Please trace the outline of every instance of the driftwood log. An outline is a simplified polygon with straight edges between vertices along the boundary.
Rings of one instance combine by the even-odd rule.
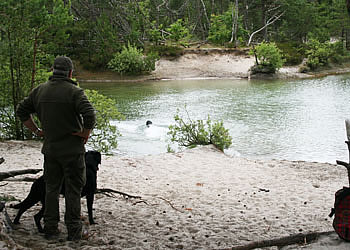
[[[25,169],[23,170],[17,170],[5,172],[0,172],[0,181],[4,180],[5,179],[19,175],[28,174],[36,174],[41,171],[43,170],[41,169]]]
[[[258,241],[250,243],[246,245],[236,246],[229,249],[232,250],[247,250],[259,248],[269,247],[278,246],[276,247],[281,247],[294,244],[305,244],[315,240],[320,236],[323,235],[328,235],[332,233],[334,233],[334,231],[329,231],[325,232],[314,232],[303,234],[302,233],[275,239]]]
[[[43,170],[41,169],[26,169],[24,170],[17,170],[5,172],[0,172],[0,181],[4,180],[5,179],[19,175],[28,174],[35,174]],[[5,161],[3,157],[1,157],[0,160],[0,164],[1,164]]]

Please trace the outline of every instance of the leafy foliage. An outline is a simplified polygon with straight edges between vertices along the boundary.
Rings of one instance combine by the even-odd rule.
[[[285,59],[285,61],[284,65],[297,65],[301,63],[304,57],[305,56],[302,48],[300,48],[300,44],[293,42],[286,42],[284,43],[280,43],[276,44],[279,49],[280,49],[284,59]]]
[[[16,116],[14,112],[19,102],[37,85],[47,77],[47,69],[52,65],[46,65],[47,59],[50,58],[50,54],[63,47],[64,42],[68,35],[64,33],[66,25],[73,19],[69,14],[69,10],[62,1],[56,0],[47,1],[43,0],[31,0],[25,1],[7,0],[0,2],[0,58],[1,62],[0,71],[1,78],[0,85],[1,92],[0,99],[0,113],[3,123],[1,127],[1,135],[6,138],[25,139],[26,135],[22,125]],[[54,50],[52,44],[55,44]]]
[[[5,139],[19,139],[16,137],[18,126],[18,122],[16,119],[15,111],[15,107],[13,106],[12,101],[9,97],[11,93],[12,89],[8,88],[5,84],[0,84],[0,122],[1,120],[0,127],[0,138]],[[36,80],[42,82],[46,81],[51,73],[46,70],[38,69],[36,75]],[[24,129],[22,133],[22,139],[32,139],[34,135],[26,129]],[[6,71],[10,69],[4,66],[0,72],[0,79],[4,79],[6,84],[6,75],[10,73]],[[33,116],[37,124],[40,124],[36,116]]]
[[[229,134],[228,130],[224,128],[222,121],[216,121],[212,122],[208,114],[207,121],[200,120],[194,121],[189,118],[187,122],[177,113],[174,117],[175,121],[175,125],[170,125],[168,134],[172,142],[176,142],[181,147],[187,147],[191,148],[200,145],[207,145],[212,144],[222,151],[228,148],[232,143],[232,138]],[[170,149],[168,146],[168,152]]]
[[[213,14],[211,15],[209,32],[208,41],[209,41],[215,44],[222,45],[229,42],[231,38],[232,34],[232,25],[233,19],[232,14],[230,9],[233,7],[230,7],[227,11],[222,14],[218,15]],[[243,29],[242,25],[242,18],[239,18],[238,22],[239,22],[237,34],[238,40],[240,40],[240,42],[244,42],[246,35],[247,37],[247,31]]]
[[[158,59],[158,55],[154,53],[150,53],[149,55],[145,57],[142,52],[142,51],[137,48],[132,46],[129,43],[128,47],[124,46],[122,51],[115,54],[113,59],[108,63],[109,68],[121,74],[139,74],[151,71],[155,69],[155,63]]]
[[[190,34],[189,30],[185,25],[183,20],[182,19],[178,19],[178,20],[170,25],[170,27],[166,29],[170,34],[169,37],[172,41],[178,42],[181,40],[187,40],[190,38]]]
[[[341,63],[349,58],[349,53],[344,47],[341,41],[333,43],[327,42],[321,42],[312,38],[306,45],[306,52],[307,58],[306,65],[310,70],[315,70],[321,67],[328,66],[332,62],[337,63]]]
[[[349,61],[350,57],[350,53],[344,46],[343,41],[337,41],[339,42],[331,43],[330,42],[331,51],[332,49],[332,54],[330,60],[333,63],[337,63],[339,64],[344,62]]]
[[[96,111],[96,125],[92,133],[88,142],[88,145],[99,151],[104,153],[108,153],[112,149],[117,148],[117,138],[121,135],[119,131],[116,126],[111,124],[111,120],[123,120],[124,116],[118,111],[115,101],[105,96],[100,94],[94,90],[85,90],[86,95],[94,107]]]
[[[232,22],[232,20],[231,16],[223,15],[212,15],[211,18],[211,24],[209,32],[208,40],[213,43],[222,45],[230,40],[231,36],[231,28],[232,24],[230,25],[226,25],[231,22]]]
[[[269,68],[270,69],[274,72],[275,71],[282,67],[284,62],[280,49],[277,47],[275,43],[265,43],[263,42],[255,47],[254,49],[250,51],[251,54],[255,54],[255,55],[258,60],[258,65]]]
[[[306,52],[307,58],[307,65],[310,69],[314,70],[319,67],[328,65],[329,61],[329,58],[332,52],[329,43],[322,43],[317,40],[312,39],[307,44],[307,48]]]
[[[162,34],[163,25],[161,23],[158,28],[156,22],[157,21],[153,21],[151,25],[152,25],[152,28],[150,28],[147,30],[149,38],[149,41],[155,43],[157,45],[159,44],[162,39],[163,39]]]

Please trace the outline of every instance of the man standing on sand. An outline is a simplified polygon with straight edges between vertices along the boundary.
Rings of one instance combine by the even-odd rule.
[[[57,237],[59,233],[58,227],[59,217],[59,194],[64,178],[65,182],[65,215],[64,219],[68,234],[68,240],[80,240],[82,233],[82,223],[80,218],[81,206],[81,192],[86,180],[86,174],[84,157],[85,149],[84,145],[87,141],[95,123],[95,110],[83,92],[72,79],[73,63],[69,57],[60,56],[55,59],[53,66],[53,74],[46,83],[41,84],[32,91],[17,107],[17,115],[26,127],[39,136],[44,137],[42,152],[44,155],[44,177],[46,184],[45,209],[44,216],[44,228],[45,238],[50,239]],[[42,131],[34,122],[31,115],[36,113],[42,126]]]

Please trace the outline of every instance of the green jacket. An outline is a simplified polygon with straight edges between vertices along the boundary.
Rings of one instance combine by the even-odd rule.
[[[89,101],[81,88],[77,87],[75,82],[68,78],[62,76],[54,75],[49,78],[48,82],[41,84],[32,91],[17,107],[17,114],[22,122],[28,120],[31,114],[36,113],[41,123],[42,130],[44,131],[44,141],[41,153],[56,157],[59,156],[65,156],[77,154],[82,154],[86,151],[81,137],[73,136],[72,133],[81,131],[82,128],[93,129],[95,122],[95,110]]]

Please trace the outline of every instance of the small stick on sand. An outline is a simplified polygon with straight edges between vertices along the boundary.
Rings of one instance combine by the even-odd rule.
[[[116,197],[110,194],[111,193],[116,193],[121,195],[125,198],[137,199],[141,199],[141,196],[135,196],[127,194],[126,193],[111,189],[107,188],[102,188],[104,189],[97,189],[95,193],[101,193],[106,195],[107,196],[112,197]]]
[[[171,202],[161,197],[157,197],[160,199],[166,202],[175,210],[182,213],[185,212],[175,207],[174,206]]]

